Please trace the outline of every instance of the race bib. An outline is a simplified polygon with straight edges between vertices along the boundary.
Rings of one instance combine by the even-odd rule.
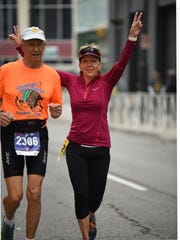
[[[15,150],[17,155],[32,156],[37,156],[40,150],[40,138],[38,130],[37,132],[29,133],[25,133],[15,132],[14,135],[14,144]]]

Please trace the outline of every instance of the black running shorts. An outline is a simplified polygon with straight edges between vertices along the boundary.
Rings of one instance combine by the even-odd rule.
[[[48,132],[47,127],[44,127],[39,130],[41,145],[39,154],[36,156],[27,156],[17,155],[14,148],[14,129],[12,125],[11,125],[7,127],[1,127],[1,153],[3,166],[4,174],[4,178],[6,178],[12,176],[23,176],[24,168],[25,164],[27,169],[27,174],[35,174],[43,176],[45,176],[47,163],[48,147]]]

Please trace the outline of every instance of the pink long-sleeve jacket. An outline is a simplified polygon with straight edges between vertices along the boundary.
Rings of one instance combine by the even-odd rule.
[[[98,76],[94,79],[86,87],[85,81],[82,74],[78,75],[57,70],[61,78],[61,82],[63,87],[67,88],[70,95],[71,108],[72,114],[72,121],[70,130],[68,135],[68,139],[73,142],[86,145],[95,146],[100,146],[109,147],[111,146],[109,130],[107,116],[108,105],[113,88],[117,83],[122,75],[125,68],[132,54],[133,50],[135,46],[135,42],[127,40],[126,44],[119,59],[115,64],[109,71],[104,74]]]
[[[100,74],[94,79],[86,87],[85,81],[82,74],[78,75],[58,70],[57,71],[61,78],[61,83],[63,87],[67,88],[70,95],[70,99],[72,115],[72,121],[69,133],[67,137],[71,141],[80,144],[92,146],[99,146],[110,147],[111,145],[109,129],[108,125],[107,114],[108,106],[113,88],[117,83],[122,75],[135,47],[136,43],[137,42],[128,40],[127,41],[118,61],[114,65],[109,71],[104,74]],[[23,55],[22,48],[16,48],[22,56]]]

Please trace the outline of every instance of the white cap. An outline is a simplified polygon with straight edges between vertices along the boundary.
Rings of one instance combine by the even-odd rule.
[[[22,39],[24,40],[39,39],[43,41],[46,41],[44,33],[41,29],[38,28],[40,27],[28,27],[30,28],[26,28],[23,32],[22,35]]]

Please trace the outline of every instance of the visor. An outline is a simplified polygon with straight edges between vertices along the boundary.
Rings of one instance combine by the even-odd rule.
[[[83,59],[81,58],[87,55],[90,55],[94,56],[100,60],[101,60],[101,55],[97,49],[92,47],[88,47],[83,49],[79,52],[79,59]]]

